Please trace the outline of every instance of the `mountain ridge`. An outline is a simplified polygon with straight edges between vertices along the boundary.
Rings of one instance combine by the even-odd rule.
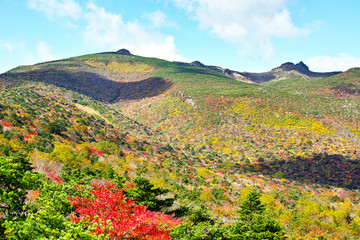
[[[225,75],[231,78],[244,82],[249,83],[262,84],[269,81],[279,78],[279,77],[284,78],[284,73],[291,73],[285,76],[289,77],[295,75],[299,76],[303,78],[324,78],[336,75],[344,72],[341,71],[323,72],[317,72],[311,71],[305,63],[301,61],[299,63],[295,64],[291,62],[286,62],[266,72],[254,72],[242,71],[242,72],[219,66],[211,65],[207,65],[197,60],[190,62],[184,62],[174,61],[172,62],[181,65],[192,66],[214,71]],[[124,48],[113,52],[108,52],[94,53],[97,54],[116,54],[121,55],[126,57],[130,57],[137,56],[132,54],[129,50]],[[36,65],[61,61],[66,60],[67,59],[55,60],[51,61],[42,63],[34,64]],[[27,66],[19,66],[4,73],[6,73],[16,69]],[[294,70],[298,73],[291,74]],[[81,56],[87,56],[86,54]]]
[[[342,71],[324,72],[316,72],[310,71],[308,66],[301,61],[296,64],[289,62],[284,63],[278,67],[274,68],[270,71],[257,73],[258,72],[249,72],[245,71],[241,72],[234,70],[217,66],[210,65],[206,65],[198,61],[194,61],[189,63],[181,63],[184,64],[204,68],[216,71],[224,74],[228,76],[237,80],[246,82],[251,83],[261,84],[272,80],[277,78],[279,74],[285,72],[296,71],[306,77],[313,78],[323,78],[328,77],[342,73]]]

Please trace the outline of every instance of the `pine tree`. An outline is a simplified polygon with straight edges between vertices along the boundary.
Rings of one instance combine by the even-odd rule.
[[[261,203],[260,199],[261,193],[259,190],[253,189],[248,195],[240,207],[238,221],[230,227],[228,233],[227,238],[231,239],[258,240],[263,239],[276,240],[285,239],[284,232],[282,228],[277,221],[272,218],[270,214],[266,211],[265,206]]]

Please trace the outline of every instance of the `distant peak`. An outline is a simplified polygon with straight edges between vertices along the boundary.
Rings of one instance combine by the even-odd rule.
[[[199,61],[194,61],[190,63],[190,65],[198,67],[205,67],[205,65]]]
[[[130,55],[128,56],[132,55],[129,50],[125,49],[121,49],[116,52],[117,54],[126,55]]]
[[[308,72],[309,70],[308,66],[306,65],[301,61],[299,63],[295,64],[291,62],[287,62],[281,65],[281,66],[274,69],[273,68],[273,72],[275,70],[290,71],[294,70],[298,71],[302,73],[304,72]]]
[[[291,62],[287,62],[283,64],[279,67],[279,68],[285,71],[293,70],[295,66],[295,64]]]
[[[297,69],[303,69],[307,71],[309,71],[309,69],[307,65],[305,65],[301,60],[299,63],[295,65]]]

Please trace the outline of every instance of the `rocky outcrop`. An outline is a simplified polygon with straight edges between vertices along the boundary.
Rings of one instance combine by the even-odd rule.
[[[288,62],[283,64],[279,67],[275,68],[271,70],[272,72],[283,71],[290,71],[295,70],[301,73],[305,74],[306,72],[310,72],[309,68],[308,68],[302,61],[297,64],[291,63],[293,62]]]
[[[115,52],[118,54],[123,55],[132,56],[132,55],[129,50],[125,49],[121,49]]]

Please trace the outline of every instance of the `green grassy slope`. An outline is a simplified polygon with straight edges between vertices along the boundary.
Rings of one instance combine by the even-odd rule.
[[[186,89],[198,89],[205,90],[204,85],[208,90],[220,88],[229,89],[239,86],[244,86],[245,84],[235,81],[218,72],[191,66],[185,66],[179,63],[174,63],[158,59],[133,56],[126,56],[113,53],[102,53],[104,54],[89,55],[29,66],[13,69],[9,73],[12,77],[46,82],[50,83],[86,94],[101,101],[110,102],[114,102],[119,100],[136,99],[152,96],[161,93],[175,83],[177,87],[183,86]],[[170,83],[164,79],[171,77]],[[156,79],[155,81],[146,81],[146,79]],[[138,89],[134,93],[130,92],[134,89]],[[150,88],[152,92],[147,92]]]

